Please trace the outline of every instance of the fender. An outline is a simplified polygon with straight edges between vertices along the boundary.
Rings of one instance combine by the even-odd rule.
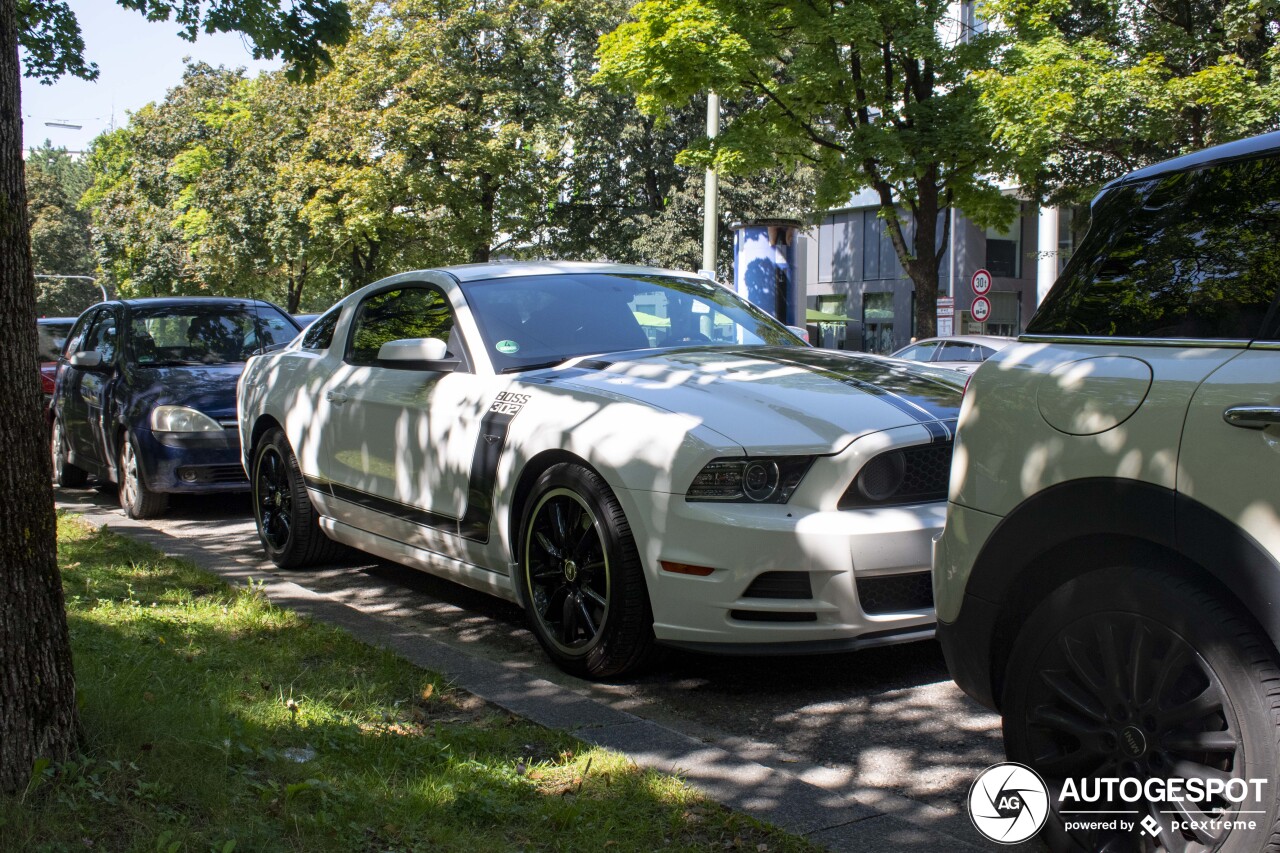
[[[1180,574],[1212,578],[1220,592],[1249,612],[1275,645],[1280,649],[1280,563],[1238,526],[1197,501],[1166,488],[1139,481],[1104,478],[1091,478],[1060,483],[1029,498],[1001,521],[974,562],[959,619],[947,631],[957,637],[948,652],[969,646],[968,654],[947,656],[958,681],[976,698],[992,707],[999,696],[1007,654],[1027,614],[1051,591],[1079,574],[1120,561],[1161,562]]]

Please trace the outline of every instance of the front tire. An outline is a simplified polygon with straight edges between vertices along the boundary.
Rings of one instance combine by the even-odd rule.
[[[520,591],[531,629],[546,652],[562,670],[582,678],[601,679],[631,674],[648,662],[654,649],[651,606],[636,545],[621,506],[605,482],[595,473],[575,464],[558,464],[545,471],[536,482],[524,513],[520,530]]]
[[[318,514],[310,501],[300,467],[283,430],[276,428],[267,432],[254,448],[251,481],[255,520],[260,540],[267,555],[280,568],[302,568],[333,561],[342,554],[342,546],[329,538],[319,527]]]
[[[57,486],[65,488],[82,488],[88,483],[88,472],[70,463],[67,459],[67,453],[64,429],[60,421],[55,417],[53,421],[51,432],[51,451],[54,481]]]
[[[1008,758],[1038,770],[1050,788],[1052,808],[1043,833],[1052,850],[1081,851],[1280,851],[1280,794],[1275,773],[1280,763],[1280,673],[1272,646],[1261,633],[1203,585],[1149,569],[1123,568],[1089,573],[1059,588],[1032,612],[1014,644],[1003,691],[1004,736]],[[1222,798],[1198,806],[1186,802],[1060,804],[1057,795],[1066,779],[1114,778],[1267,779],[1261,793],[1234,804]],[[1085,809],[1137,810],[1132,831],[1067,831],[1065,811]],[[1214,817],[1255,822],[1256,830],[1194,825]],[[1155,837],[1142,833],[1138,822],[1149,817],[1161,826]]]
[[[164,513],[168,507],[169,500],[167,494],[150,491],[145,482],[135,442],[127,433],[121,440],[118,469],[118,494],[120,505],[130,519],[147,519],[154,518]]]

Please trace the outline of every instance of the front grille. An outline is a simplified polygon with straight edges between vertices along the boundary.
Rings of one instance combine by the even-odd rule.
[[[817,622],[817,614],[813,612],[781,611],[758,611],[730,610],[731,618],[741,621],[790,623],[805,622]]]
[[[951,442],[935,444],[916,446],[881,453],[866,463],[839,501],[839,509],[845,509],[902,505],[946,500],[950,476],[952,449]]]
[[[927,571],[877,577],[857,578],[856,585],[861,607],[864,613],[875,614],[929,609],[933,607],[933,595],[931,573]]]
[[[189,483],[216,484],[248,483],[243,467],[238,464],[223,464],[225,465],[191,466],[179,468],[177,473],[180,480]]]
[[[800,599],[812,599],[812,592],[809,573],[793,571],[770,571],[758,575],[743,594],[743,598]]]

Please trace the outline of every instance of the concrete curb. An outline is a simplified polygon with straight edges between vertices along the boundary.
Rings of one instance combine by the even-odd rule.
[[[372,614],[264,570],[213,553],[196,543],[118,515],[92,511],[99,508],[64,504],[59,507],[78,512],[89,523],[144,542],[168,555],[186,559],[236,585],[258,584],[273,603],[346,630],[365,643],[389,649],[418,666],[442,674],[456,686],[507,711],[544,726],[569,732],[583,741],[622,753],[640,766],[679,777],[711,799],[834,851],[958,851],[987,849],[945,831],[956,819],[921,803],[886,793],[870,804],[821,784],[824,768],[799,765],[794,771],[771,767],[587,697],[546,680],[400,627],[396,620]]]

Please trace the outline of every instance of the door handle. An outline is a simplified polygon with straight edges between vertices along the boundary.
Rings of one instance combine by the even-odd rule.
[[[326,393],[326,399],[334,405],[339,406],[343,404],[349,400],[349,396],[344,393],[337,391],[330,391]]]
[[[1252,429],[1261,429],[1274,425],[1280,425],[1280,407],[1253,405],[1233,406],[1224,411],[1223,416],[1224,421],[1233,426]]]

